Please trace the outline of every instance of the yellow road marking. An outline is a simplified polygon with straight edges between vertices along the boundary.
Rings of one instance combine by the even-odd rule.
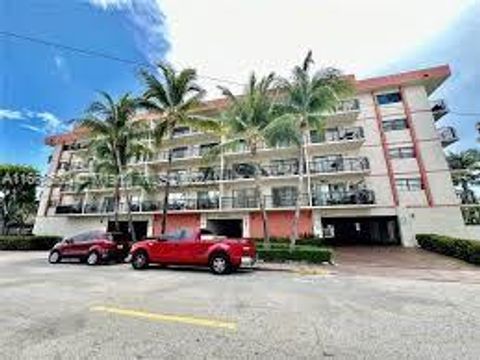
[[[300,275],[325,275],[330,274],[330,271],[321,269],[298,269],[294,271],[294,272]]]
[[[230,330],[236,330],[236,323],[232,322],[209,319],[193,317],[191,316],[185,316],[162,314],[146,312],[134,310],[100,306],[96,306],[89,309],[95,311],[111,313],[125,316],[141,318],[156,321],[160,321],[181,323],[185,324],[209,327],[229,329]]]

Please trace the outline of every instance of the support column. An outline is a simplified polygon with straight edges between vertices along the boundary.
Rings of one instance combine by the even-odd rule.
[[[397,208],[397,212],[398,224],[401,238],[401,242],[402,246],[407,247],[414,247],[418,245],[416,239],[415,235],[414,222],[414,214],[412,210],[402,206]]]

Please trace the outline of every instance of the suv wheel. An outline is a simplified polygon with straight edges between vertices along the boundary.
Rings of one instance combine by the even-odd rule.
[[[59,251],[55,250],[51,252],[50,253],[48,259],[49,263],[55,264],[53,263],[59,263],[61,259],[61,255],[60,255]]]
[[[231,266],[230,261],[227,255],[220,253],[219,254],[215,254],[211,257],[210,264],[210,268],[213,273],[217,275],[227,274],[231,272]]]
[[[98,264],[100,261],[100,256],[97,251],[91,251],[88,255],[86,261],[87,265],[93,266],[94,265],[98,265]]]
[[[137,270],[144,269],[148,267],[149,263],[148,255],[143,251],[136,251],[132,256],[131,263],[133,268]]]

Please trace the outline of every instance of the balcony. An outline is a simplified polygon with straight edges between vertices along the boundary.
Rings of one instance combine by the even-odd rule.
[[[350,128],[336,129],[326,129],[323,134],[319,134],[315,131],[310,131],[310,144],[321,144],[337,142],[346,142],[353,141],[364,140],[364,131],[362,127],[348,127]]]
[[[362,189],[357,190],[337,192],[320,192],[312,194],[312,206],[328,206],[351,205],[370,205],[375,203],[375,195],[372,190]]]
[[[328,175],[340,173],[357,173],[366,172],[370,170],[368,158],[364,157],[358,157],[354,158],[340,158],[331,160],[329,159],[313,160],[315,161],[310,162],[310,173],[313,175]]]
[[[81,214],[82,212],[82,204],[80,203],[75,203],[77,204],[61,205],[56,206],[55,210],[55,214]]]
[[[56,206],[55,211],[56,214],[65,214],[69,215],[86,214],[110,214],[114,212],[114,207],[112,202],[105,202],[103,203],[87,203],[83,206],[79,203],[67,205],[60,205]],[[170,211],[210,210],[219,208],[219,198],[185,198],[183,199],[170,199],[168,209]],[[147,212],[161,212],[163,208],[163,203],[159,201],[144,201],[140,202],[132,202],[130,205],[130,212],[134,213]],[[121,202],[119,206],[119,212],[124,214],[128,212],[128,206],[126,202]]]
[[[291,195],[284,195],[286,196],[278,195],[273,195],[271,196],[265,196],[264,199],[266,208],[291,208],[296,206],[297,196]],[[308,194],[302,194],[299,199],[300,203],[300,206],[305,207],[310,205],[309,197]]]
[[[435,121],[437,121],[443,117],[445,115],[449,113],[449,110],[445,100],[441,99],[437,99],[430,102],[430,108],[432,112]]]
[[[260,198],[253,196],[237,196],[235,197],[204,197],[190,198],[170,199],[169,202],[168,210],[174,212],[212,210],[232,210],[259,209],[260,205]],[[312,206],[319,207],[346,206],[371,205],[375,203],[374,191],[364,189],[352,191],[323,193],[314,193],[310,203],[309,194],[302,194],[300,200],[300,206],[303,208]],[[72,204],[58,205],[55,208],[55,213],[65,215],[91,215],[112,214],[114,210],[113,202],[99,202],[82,204],[82,202]],[[267,209],[290,209],[295,207],[297,198],[292,195],[269,195],[262,198]],[[148,200],[140,202],[133,202],[130,206],[130,213],[162,212],[163,207],[162,202],[154,200]],[[119,208],[119,212],[123,214],[128,213],[128,208],[126,202],[121,202]],[[476,215],[478,218],[478,205],[476,208],[470,207]],[[477,218],[470,216],[474,224]]]
[[[354,121],[358,116],[360,112],[360,104],[358,99],[347,99],[349,100],[344,100],[340,102],[335,111],[327,116],[336,122],[341,121],[341,122]]]
[[[211,182],[217,182],[221,180],[220,168],[209,168],[208,170],[190,173],[186,172],[178,173],[171,173],[169,177],[171,185],[176,186],[198,184],[203,184]]]
[[[455,129],[455,128],[449,126],[443,127],[442,127],[436,130],[440,139],[441,143],[443,147],[446,147],[454,143],[459,140],[459,138]]]

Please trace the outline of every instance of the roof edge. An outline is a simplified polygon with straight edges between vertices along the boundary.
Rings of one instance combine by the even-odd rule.
[[[382,76],[356,80],[354,75],[349,74],[344,76],[354,82],[357,92],[369,92],[389,88],[421,83],[425,83],[429,94],[441,85],[451,74],[450,66],[448,64],[439,66],[404,72]],[[73,142],[83,137],[89,130],[78,128],[68,133],[60,134],[49,136],[45,138],[45,144],[53,146]],[[206,111],[224,108],[228,105],[228,99],[224,98],[219,98],[210,100],[204,102],[198,111]]]

